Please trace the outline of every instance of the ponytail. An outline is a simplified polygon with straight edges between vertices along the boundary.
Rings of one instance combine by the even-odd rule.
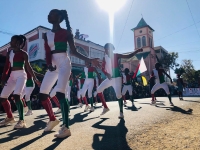
[[[66,10],[60,10],[61,14],[63,18],[64,20],[65,18],[66,26],[68,31],[71,31],[71,28],[69,20],[68,15]]]
[[[22,40],[23,41],[22,44],[21,49],[23,49],[25,45],[26,41],[26,37],[23,35],[19,35],[19,36]]]

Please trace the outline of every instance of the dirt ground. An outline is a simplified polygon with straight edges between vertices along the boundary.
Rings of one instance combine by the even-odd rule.
[[[193,102],[192,106],[188,107],[187,105],[183,111],[182,109],[182,113],[175,113],[171,116],[168,117],[168,119],[163,120],[159,123],[154,124],[147,129],[142,132],[135,135],[132,139],[128,141],[129,147],[135,150],[175,150],[173,149],[180,150],[186,149],[191,150],[200,150],[200,105],[198,104],[194,104]],[[190,109],[188,108],[192,108],[192,110]]]

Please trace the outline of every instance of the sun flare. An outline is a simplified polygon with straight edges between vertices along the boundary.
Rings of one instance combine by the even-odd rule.
[[[108,13],[112,13],[110,12],[114,13],[120,9],[125,4],[126,0],[96,0],[101,9],[102,9],[108,12]]]

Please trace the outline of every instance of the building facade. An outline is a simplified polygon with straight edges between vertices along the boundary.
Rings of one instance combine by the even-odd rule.
[[[137,26],[135,28],[131,29],[133,31],[134,35],[134,40],[135,50],[142,48],[143,48],[143,52],[136,54],[137,55],[129,59],[124,59],[121,61],[122,65],[122,70],[128,67],[131,72],[134,72],[142,57],[143,57],[145,63],[147,68],[147,71],[143,74],[148,78],[149,78],[156,62],[157,62],[157,60],[156,56],[160,59],[167,53],[168,53],[162,46],[154,47],[154,40],[153,35],[154,29],[149,26],[142,17]],[[124,53],[127,54],[129,53]]]
[[[26,35],[27,41],[24,48],[24,50],[28,52],[30,63],[32,64],[36,64],[41,67],[44,66],[46,66],[45,55],[44,42],[43,38],[43,34],[50,30],[51,29],[41,26],[39,26],[24,34],[25,37]],[[83,36],[84,35],[78,36],[77,35],[78,29],[77,31],[75,34],[75,44],[78,51],[79,52],[87,57],[92,58],[100,58],[98,59],[102,60],[104,55],[104,50],[103,46],[100,45],[87,40],[87,42]],[[82,60],[72,55],[70,55],[70,57],[72,65],[72,71],[77,73],[74,74],[80,73],[85,65],[85,62]],[[9,48],[10,44],[9,43],[1,47],[0,48],[0,54],[4,56],[6,56],[7,50]],[[67,53],[70,54],[70,49],[68,45],[68,49]]]

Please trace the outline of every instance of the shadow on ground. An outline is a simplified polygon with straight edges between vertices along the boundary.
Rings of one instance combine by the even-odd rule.
[[[187,102],[191,102],[200,103],[200,101],[187,100],[181,100]]]
[[[143,107],[138,107],[138,108],[134,106],[126,106],[125,108],[126,110],[137,111],[141,109]]]
[[[156,105],[157,108],[166,108],[166,110],[170,110],[175,112],[179,112],[183,114],[187,114],[191,115],[193,111],[193,110],[189,108],[188,110],[185,110],[177,106],[171,107],[164,107]]]
[[[92,148],[96,150],[112,149],[115,150],[131,150],[131,149],[128,144],[126,140],[126,135],[128,131],[128,129],[126,128],[124,119],[121,119],[119,123],[115,126],[101,125],[102,123],[108,119],[109,118],[101,118],[102,120],[94,124],[92,127],[99,129],[105,130],[105,134],[94,134],[93,139]]]
[[[9,131],[13,133],[9,133],[8,136],[8,137],[0,139],[0,143],[5,143],[9,141],[11,141],[17,138],[20,138],[22,136],[27,136],[39,130],[42,130],[46,125],[46,123],[40,120],[36,121],[34,121],[34,125],[30,127],[16,130],[10,130],[12,131]],[[11,150],[18,150],[23,148],[34,142],[44,136],[46,134],[43,134],[39,136],[38,137],[24,143],[19,145],[16,147]]]

